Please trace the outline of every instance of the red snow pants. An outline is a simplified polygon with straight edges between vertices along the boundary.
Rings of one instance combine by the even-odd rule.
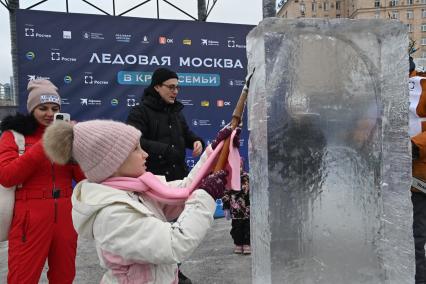
[[[50,284],[65,284],[72,283],[75,276],[75,262],[77,243],[77,234],[74,229],[72,222],[71,211],[72,206],[70,196],[67,197],[53,199],[52,197],[45,199],[27,199],[24,195],[22,199],[16,199],[15,204],[14,215],[9,235],[8,268],[8,276],[7,280],[9,284],[35,284],[39,283],[39,279],[47,258],[49,268],[47,273],[47,277]]]

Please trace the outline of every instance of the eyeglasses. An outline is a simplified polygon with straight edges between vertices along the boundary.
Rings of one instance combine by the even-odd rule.
[[[161,85],[166,87],[171,91],[178,91],[180,90],[180,86],[176,85],[172,85],[162,84]]]

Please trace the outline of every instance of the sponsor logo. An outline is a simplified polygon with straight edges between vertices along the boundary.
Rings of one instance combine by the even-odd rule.
[[[220,86],[220,74],[192,73],[178,73],[179,80],[179,86],[198,86],[203,87]],[[150,72],[126,71],[119,71],[117,74],[117,80],[119,84],[124,85],[148,85],[151,83],[152,73]]]
[[[189,168],[193,168],[195,165],[195,160],[193,159],[188,159],[187,158],[186,163]]]
[[[25,54],[26,58],[26,59],[31,61],[35,59],[35,53],[31,51],[29,51]]]
[[[28,79],[28,81],[39,79],[45,79],[50,80],[50,77],[37,75],[27,75]]]
[[[51,49],[51,61],[57,61],[72,62],[76,62],[77,60],[76,58],[72,57],[66,57],[61,54],[60,50],[56,49]]]
[[[192,106],[194,105],[192,101],[193,100],[187,99],[183,99],[179,101],[185,106]]]
[[[183,45],[192,45],[192,40],[190,39],[183,39]]]
[[[238,43],[234,37],[228,37],[227,42],[227,47],[232,48],[241,48],[245,49],[246,47],[246,45],[244,44]]]
[[[82,34],[83,39],[90,40],[102,40],[104,39],[104,35],[102,33],[92,32],[84,31]]]
[[[128,34],[115,34],[116,41],[118,42],[129,43],[131,40],[132,35]]]
[[[85,72],[84,77],[84,84],[89,85],[108,85],[109,83],[109,81],[103,80],[99,80],[95,79],[92,73],[90,72]]]
[[[232,87],[239,86],[237,87],[241,87],[245,85],[245,81],[243,80],[230,79],[229,81],[228,79],[228,85]]]
[[[210,120],[206,119],[192,119],[192,124],[195,128],[196,127],[211,126],[211,124]]]
[[[164,36],[161,36],[158,38],[159,44],[163,45],[166,44],[173,44],[173,40],[172,38],[168,38]]]
[[[149,42],[149,40],[147,36],[145,35],[142,40],[141,42],[145,44],[148,44]]]
[[[135,95],[128,95],[126,101],[127,107],[133,107],[139,105],[139,101]]]
[[[221,120],[220,127],[224,127],[226,124],[225,120]]]
[[[201,106],[204,107],[209,107],[209,101],[205,100],[203,101],[201,101]]]
[[[64,78],[64,82],[67,84],[71,83],[72,81],[72,77],[70,75],[66,75]]]
[[[201,39],[201,45],[204,46],[219,46],[219,41],[212,40],[208,39]]]
[[[72,39],[72,32],[70,31],[63,31],[63,39]]]
[[[128,107],[132,107],[137,105],[137,102],[135,98],[127,98],[127,105]]]
[[[27,25],[24,29],[25,33],[25,37],[40,38],[48,39],[52,37],[52,35],[50,34],[41,33],[37,32],[33,25]]]
[[[224,105],[224,101],[222,100],[217,100],[217,104],[216,102],[217,107],[223,107]]]
[[[98,106],[102,105],[102,101],[98,99],[81,98],[80,99],[80,104],[83,106]]]
[[[111,105],[113,106],[117,106],[119,103],[118,99],[115,99],[115,98],[111,100]]]

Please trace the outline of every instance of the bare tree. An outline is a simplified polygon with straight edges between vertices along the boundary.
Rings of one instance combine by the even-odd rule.
[[[13,99],[14,105],[18,105],[18,94],[19,90],[18,85],[18,56],[17,47],[16,42],[17,44],[16,17],[16,12],[19,8],[19,0],[9,0],[8,5],[10,21],[10,25],[11,47],[12,62],[13,78]]]
[[[206,21],[207,16],[206,1],[204,0],[198,0],[198,21]]]

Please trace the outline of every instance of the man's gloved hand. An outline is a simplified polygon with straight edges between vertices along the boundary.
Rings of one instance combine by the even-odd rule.
[[[214,200],[221,199],[224,195],[226,180],[227,175],[228,175],[227,171],[223,170],[218,171],[218,172],[210,174],[202,180],[200,186],[199,184],[199,188],[203,189],[208,193],[211,195]]]
[[[228,125],[227,125],[219,131],[216,137],[212,142],[211,145],[213,150],[215,149],[220,142],[228,138],[231,134],[233,130],[232,129],[229,123]],[[238,148],[239,148],[240,144],[240,138],[239,136],[241,132],[241,128],[237,127],[236,130],[236,135],[234,136],[233,145]]]

